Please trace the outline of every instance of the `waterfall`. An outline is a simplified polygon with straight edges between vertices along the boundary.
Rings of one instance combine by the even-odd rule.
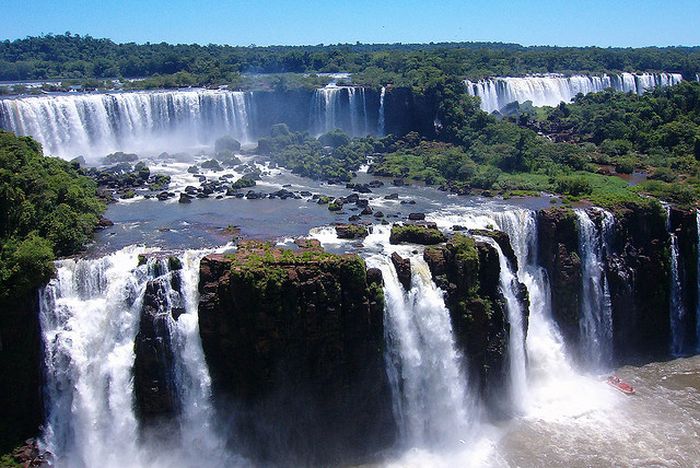
[[[60,260],[56,264],[56,276],[40,292],[40,321],[44,346],[46,373],[45,393],[47,414],[42,441],[44,448],[55,455],[58,466],[112,467],[135,466],[198,466],[204,453],[221,466],[237,461],[225,452],[224,445],[211,428],[210,381],[199,338],[197,312],[197,296],[199,261],[205,252],[187,252],[179,257],[183,270],[171,271],[166,260],[154,258],[139,266],[139,255],[147,252],[142,247],[129,247],[99,259]],[[135,347],[146,287],[153,283],[165,299],[154,320],[166,326],[156,328],[158,347],[171,345],[173,368],[165,370],[173,381],[165,383],[173,388],[179,409],[177,439],[158,444],[140,443],[141,436],[134,406],[134,381]],[[175,321],[173,314],[176,307],[182,312]],[[179,284],[178,291],[172,284]]]
[[[188,148],[199,145],[211,145],[217,137],[228,134],[242,142],[250,142],[252,138],[250,115],[253,100],[252,93],[197,89],[193,90],[50,95],[0,99],[0,127],[22,135],[32,136],[42,144],[46,153],[67,158],[83,155],[89,158],[103,156],[114,151],[151,152],[157,153]]]
[[[675,73],[643,73],[639,74],[624,73],[617,75],[609,75],[605,74],[600,76],[582,75],[565,76],[556,74],[538,75],[522,77],[496,77],[473,82],[469,80],[465,81],[469,95],[481,97],[481,108],[488,112],[498,111],[510,103],[531,101],[534,106],[555,106],[562,102],[571,102],[576,95],[602,91],[607,88],[612,88],[619,91],[641,94],[658,86],[668,86],[676,84],[682,81],[682,75]]]
[[[614,218],[611,213],[603,210],[599,211],[601,218],[601,230],[598,229],[586,211],[578,208],[575,212],[578,219],[579,235],[579,244],[582,266],[582,296],[580,325],[582,354],[588,365],[595,369],[603,368],[610,364],[612,356],[612,308],[605,263],[609,250],[609,240],[614,224]]]
[[[377,255],[367,259],[369,265],[380,268],[384,276],[385,308],[385,330],[387,346],[387,369],[394,396],[394,407],[403,441],[410,446],[430,446],[436,444],[453,444],[466,439],[473,418],[466,380],[461,368],[461,358],[455,346],[449,313],[444,303],[443,294],[432,281],[428,267],[422,258],[416,255],[411,257],[412,277],[412,287],[408,293],[404,292],[390,258],[385,255]]]
[[[348,88],[349,98],[350,122],[351,136],[365,136],[369,133],[367,100],[365,88],[351,87]]]
[[[671,212],[670,205],[664,205],[666,213],[666,227],[670,240],[670,291],[669,314],[671,333],[671,352],[673,356],[681,356],[686,349],[684,324],[686,313],[686,309],[683,297],[683,285],[679,263],[680,254],[677,236],[673,231],[671,219]]]
[[[682,296],[682,283],[679,271],[679,250],[677,237],[675,233],[670,233],[671,248],[670,252],[671,268],[670,303],[670,320],[672,339],[671,352],[673,356],[682,356],[685,348],[684,339],[684,330],[683,323],[685,316],[685,307]]]
[[[329,85],[325,87],[315,90],[312,97],[310,117],[310,129],[313,134],[320,135],[338,128],[337,115],[340,109],[340,99],[343,88],[333,85]]]
[[[366,88],[362,87],[328,85],[323,88],[316,89],[312,95],[309,116],[309,127],[311,134],[320,135],[339,128],[353,137],[367,136],[371,132],[369,126],[369,113]]]
[[[386,87],[382,86],[380,94],[380,99],[378,119],[378,131],[380,136],[384,136],[386,132],[385,121],[385,101]]]
[[[498,252],[500,273],[499,278],[499,288],[505,299],[510,331],[508,344],[509,360],[510,395],[513,406],[517,411],[522,411],[527,402],[527,359],[525,347],[525,327],[523,321],[524,312],[518,299],[518,281],[512,271],[507,259],[498,243],[493,238],[482,236],[476,236],[480,241],[488,243]]]

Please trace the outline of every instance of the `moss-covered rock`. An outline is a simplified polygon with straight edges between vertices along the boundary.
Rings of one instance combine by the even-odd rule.
[[[446,241],[445,235],[439,230],[435,224],[429,223],[421,224],[406,224],[402,225],[396,224],[391,227],[390,242],[392,244],[409,243],[427,245],[435,245]]]
[[[456,234],[443,246],[429,247],[424,250],[424,257],[438,286],[446,292],[446,304],[449,310],[457,344],[468,359],[470,382],[475,383],[480,392],[492,409],[499,408],[503,398],[507,372],[506,365],[509,327],[505,310],[505,301],[498,287],[500,271],[498,255],[493,247],[485,243],[477,243],[473,239],[462,234]]]
[[[337,462],[341,454],[363,455],[388,446],[393,440],[395,431],[392,414],[391,397],[384,369],[383,352],[383,299],[381,293],[381,274],[372,273],[370,282],[363,260],[355,255],[335,255],[324,252],[317,242],[303,242],[298,250],[280,249],[266,243],[248,241],[241,244],[234,255],[209,255],[201,261],[199,321],[203,347],[211,375],[215,402],[221,408],[234,403],[238,406],[234,423],[250,456],[299,464]]]
[[[366,237],[369,233],[367,227],[363,225],[355,224],[341,224],[335,226],[336,233],[339,239],[362,239]]]
[[[411,289],[412,276],[412,272],[410,259],[401,257],[402,256],[395,252],[391,256],[391,260],[395,268],[399,281],[407,292]]]

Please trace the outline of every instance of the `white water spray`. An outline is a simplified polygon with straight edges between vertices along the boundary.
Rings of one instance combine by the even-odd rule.
[[[395,409],[403,442],[409,446],[417,447],[458,445],[469,437],[470,425],[474,420],[474,405],[471,401],[465,376],[462,370],[462,359],[455,346],[449,313],[444,303],[443,294],[432,282],[428,266],[420,256],[411,256],[412,286],[410,292],[404,292],[391,261],[388,256],[381,254],[367,258],[368,264],[381,269],[385,284],[385,329],[387,344],[387,359],[388,373],[393,388]]]
[[[585,210],[575,209],[579,224],[579,243],[582,266],[582,297],[580,326],[581,330],[581,346],[584,358],[589,366],[595,369],[603,368],[610,364],[612,356],[612,307],[605,265],[606,257],[609,251],[608,242],[614,219],[611,213],[600,210],[602,229],[598,229]]]
[[[54,454],[57,466],[141,467],[198,466],[203,452],[219,463],[231,465],[239,462],[235,455],[227,454],[223,443],[211,428],[210,382],[199,338],[197,314],[197,290],[199,261],[204,252],[188,252],[182,256],[181,287],[184,312],[175,323],[168,313],[170,340],[173,344],[174,364],[174,384],[182,412],[178,418],[179,440],[167,441],[168,447],[140,443],[140,432],[133,401],[134,342],[138,329],[145,288],[148,281],[175,274],[154,266],[152,261],[137,267],[143,248],[129,247],[100,259],[64,260],[57,262],[57,276],[41,291],[40,316],[45,351],[47,420],[42,440],[44,448]],[[162,281],[167,287],[168,309],[174,304],[175,292],[170,289],[170,281]]]
[[[114,151],[155,152],[178,150],[199,145],[211,145],[215,139],[227,133],[244,143],[252,140],[250,115],[252,104],[252,93],[200,89],[176,91],[102,93],[89,94],[41,96],[0,99],[0,126],[21,135],[30,135],[42,144],[46,153],[67,158],[82,155],[89,159],[103,156]]]

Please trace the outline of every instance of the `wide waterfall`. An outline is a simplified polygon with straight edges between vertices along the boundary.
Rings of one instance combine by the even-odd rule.
[[[173,260],[153,257],[139,266],[139,256],[147,252],[141,247],[130,247],[102,258],[58,261],[56,277],[40,292],[40,320],[45,348],[47,417],[43,437],[43,447],[54,455],[58,466],[113,467],[146,466],[198,466],[203,453],[220,466],[235,464],[239,460],[228,453],[212,428],[212,409],[210,405],[210,381],[199,338],[197,313],[199,261],[205,252],[187,252]],[[167,397],[175,399],[176,429],[170,434],[164,428],[154,428],[158,442],[149,439],[142,429],[135,406],[134,383],[135,349],[143,307],[145,291],[150,288],[162,299],[153,319],[156,348],[167,380],[162,383]]]
[[[509,103],[531,101],[534,106],[555,106],[562,102],[570,102],[576,95],[602,91],[607,88],[612,88],[618,91],[641,94],[658,86],[668,86],[676,84],[682,81],[682,75],[677,73],[642,73],[638,74],[623,73],[616,75],[581,75],[565,76],[556,74],[525,76],[527,77],[498,77],[480,80],[475,82],[467,80],[466,84],[470,95],[481,97],[481,108],[488,112],[501,110]]]
[[[243,142],[252,141],[251,115],[254,111],[252,93],[198,89],[192,90],[145,92],[127,92],[21,97],[0,100],[0,126],[21,135],[31,135],[42,144],[46,153],[68,158],[82,155],[87,158],[103,156],[114,151],[153,152],[180,150],[200,145],[211,145],[217,137],[228,134]]]
[[[579,246],[581,255],[582,271],[582,295],[580,328],[582,357],[588,365],[594,369],[604,368],[611,363],[613,334],[612,325],[612,307],[606,269],[606,258],[609,253],[609,242],[615,220],[610,212],[599,210],[601,228],[599,229],[591,218],[586,210],[576,209],[579,226]]]
[[[311,102],[309,118],[309,129],[312,134],[319,135],[339,128],[352,136],[365,136],[375,132],[374,126],[370,126],[367,93],[366,88],[329,85],[314,91]]]

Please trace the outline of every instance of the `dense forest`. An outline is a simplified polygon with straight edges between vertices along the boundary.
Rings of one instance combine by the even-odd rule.
[[[0,130],[0,304],[5,304],[32,291],[49,277],[52,271],[52,261],[58,256],[64,256],[76,253],[89,241],[104,206],[96,196],[96,184],[90,179],[79,174],[76,168],[69,163],[58,158],[43,157],[39,143],[30,138],[17,136]]]
[[[491,43],[384,44],[377,45],[351,44],[304,46],[243,47],[222,45],[120,44],[108,40],[67,33],[0,42],[0,80],[86,79],[169,77],[164,83],[175,85],[199,84],[241,84],[241,74],[347,72],[353,73],[355,82],[376,86],[381,83],[412,84],[426,80],[438,70],[450,75],[475,79],[486,76],[557,72],[563,73],[586,72],[597,73],[615,71],[657,71],[680,72],[687,78],[693,78],[700,70],[700,47],[629,48],[571,47],[525,47],[515,44]]]

